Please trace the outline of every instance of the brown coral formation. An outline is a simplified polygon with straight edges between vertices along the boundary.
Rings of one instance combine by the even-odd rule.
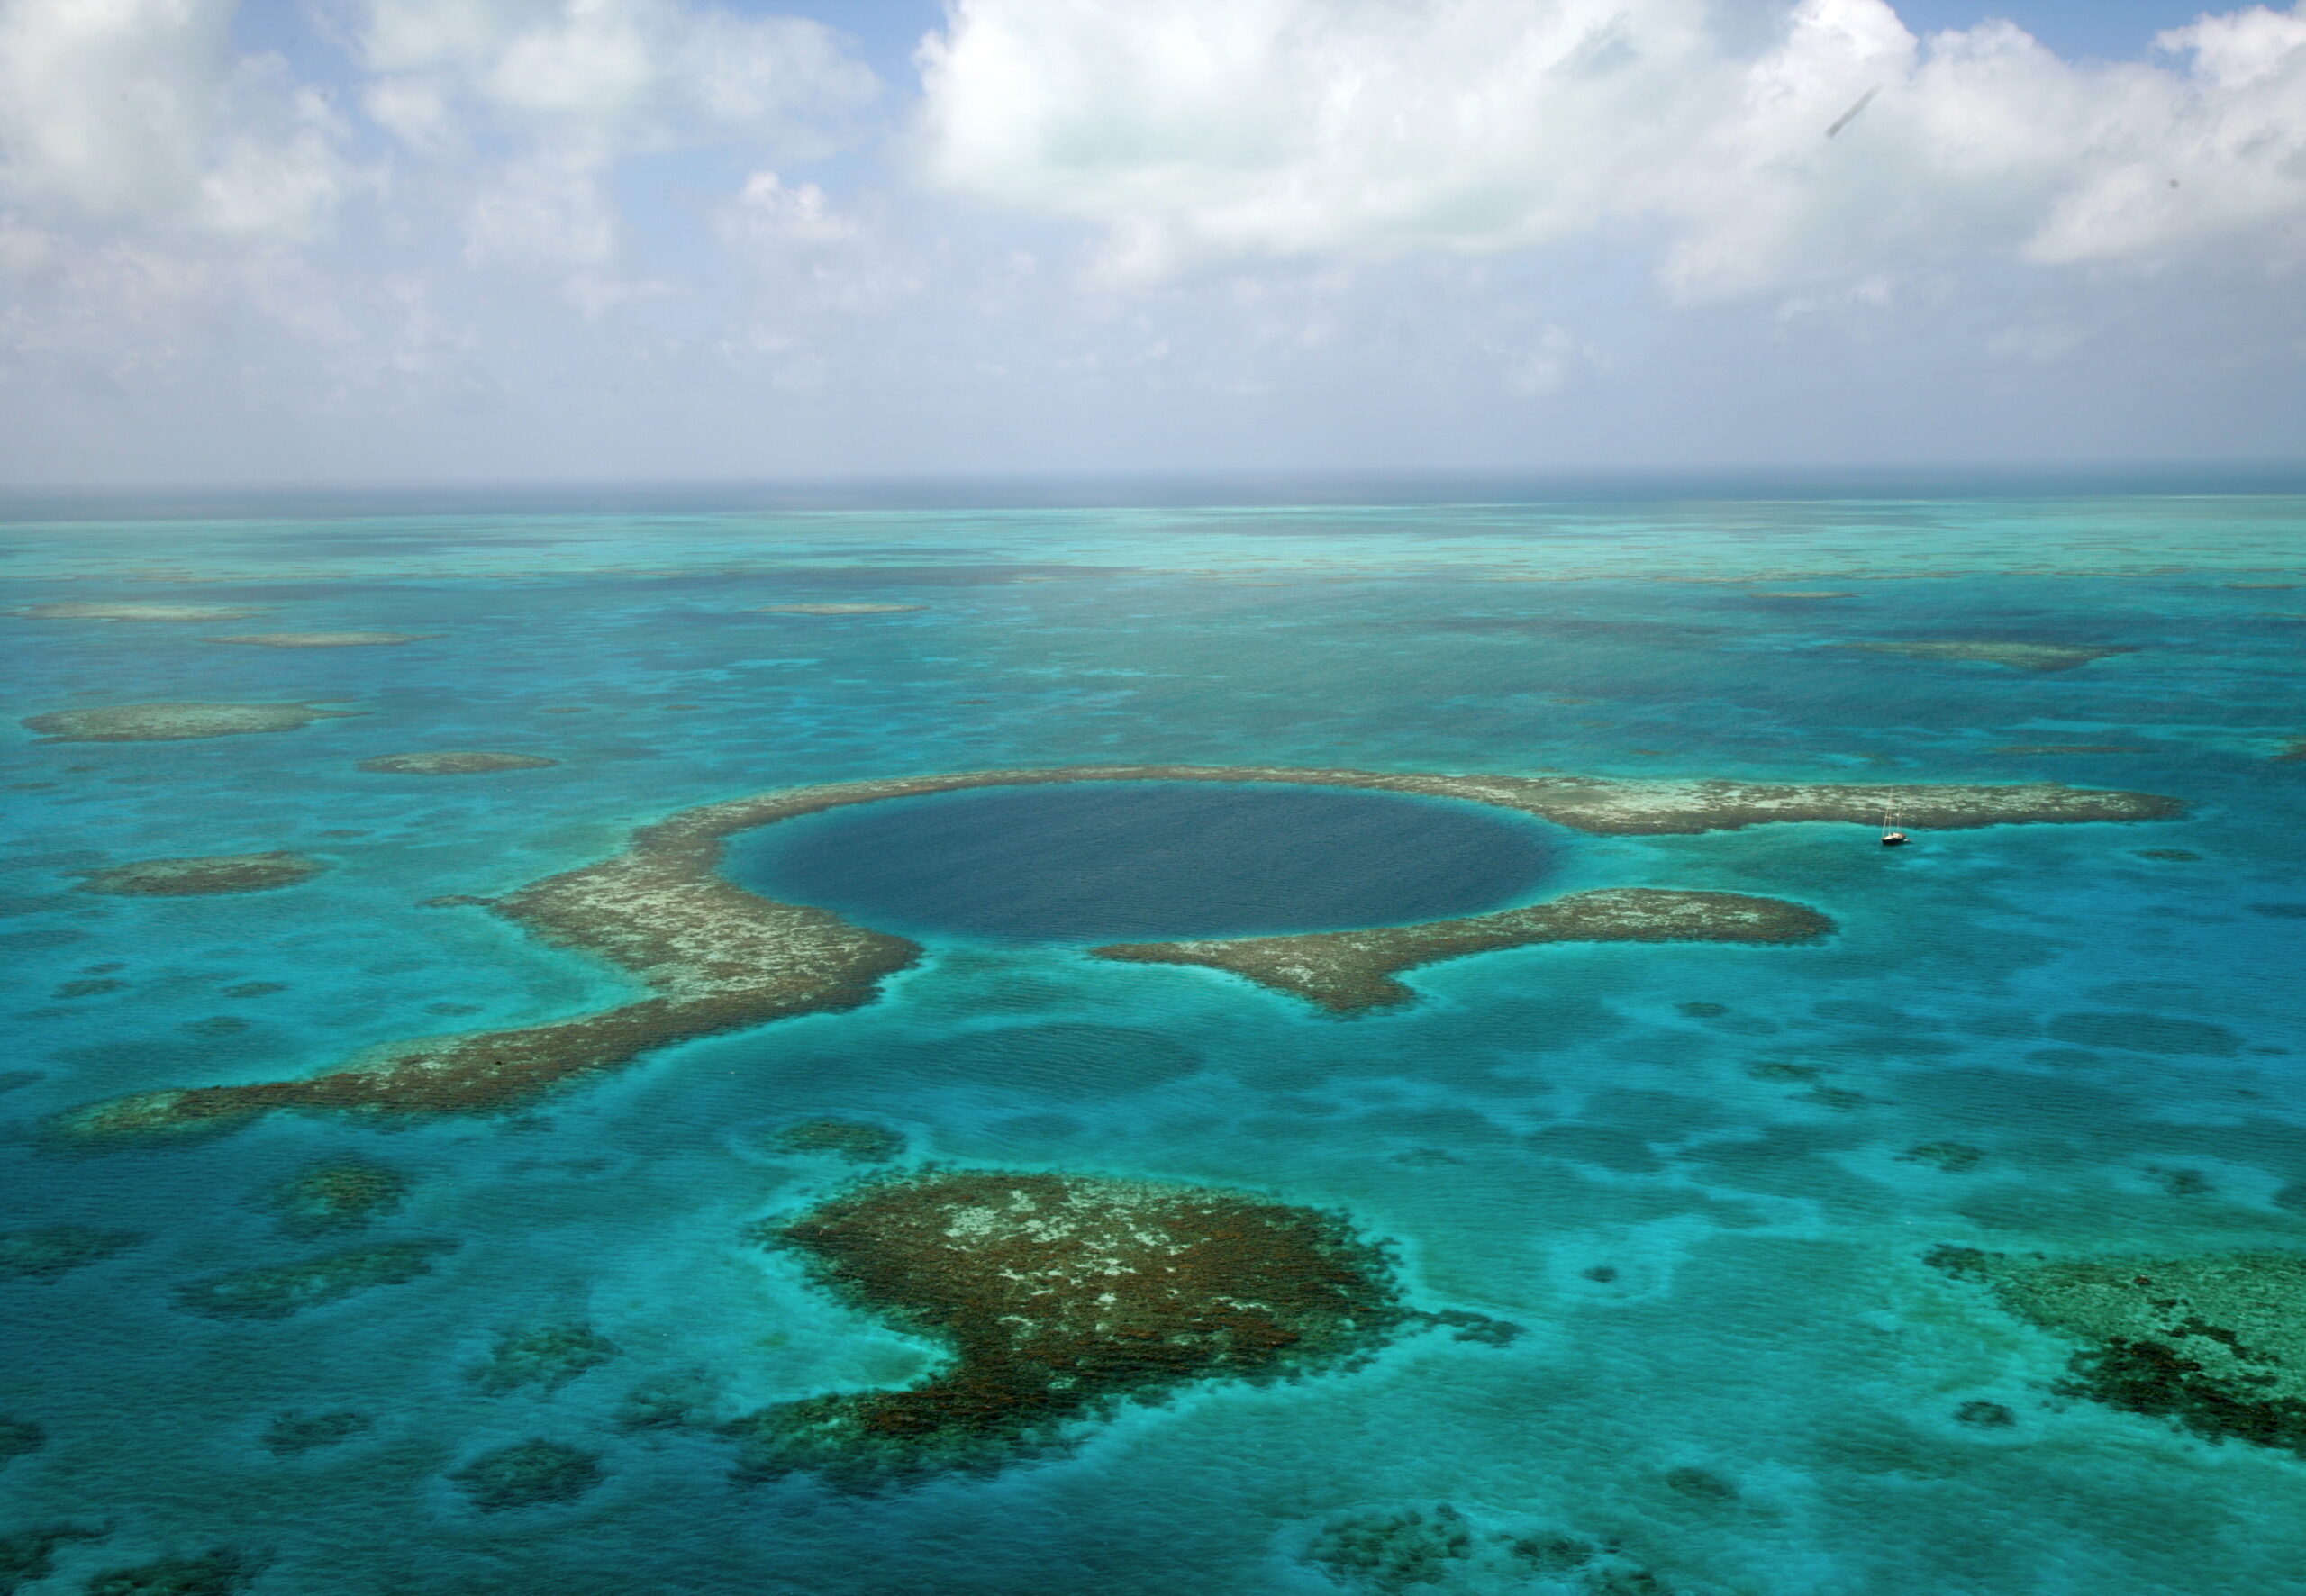
[[[835,1394],[780,1405],[731,1424],[752,1474],[811,1471],[854,1489],[949,1472],[982,1472],[1060,1443],[1069,1426],[1198,1380],[1286,1378],[1366,1352],[1404,1322],[1382,1253],[1354,1237],[1340,1218],[1231,1192],[1072,1175],[942,1171],[864,1184],[760,1235],[765,1243],[799,1254],[823,1284],[858,1309],[940,1344],[950,1361],[923,1382],[901,1390]]]
[[[1950,1246],[1934,1250],[1927,1261],[1954,1276],[1984,1284],[2002,1309],[2076,1345],[2064,1392],[2172,1423],[2207,1440],[2238,1439],[2306,1456],[2306,1253],[2243,1250],[2174,1258],[2131,1256],[2058,1260],[2011,1256]]]
[[[1264,938],[1109,945],[1090,949],[1094,957],[1128,962],[1197,965],[1224,970],[1341,1013],[1405,1003],[1416,993],[1392,976],[1399,971],[1478,952],[1558,941],[1701,941],[1782,943],[1814,940],[1834,929],[1831,920],[1811,910],[1778,900],[1719,893],[1630,888],[1581,893],[1536,905],[1474,917],[1402,927]]]
[[[540,756],[498,751],[450,750],[418,752],[373,757],[360,761],[357,767],[364,772],[432,775],[486,774],[514,770],[549,767],[559,761]]]
[[[2183,805],[2152,794],[2041,784],[1999,786],[1783,785],[1727,782],[1627,782],[1574,776],[1465,775],[1294,768],[1115,765],[958,773],[794,787],[683,811],[638,830],[622,854],[536,883],[488,905],[549,941],[589,951],[638,977],[649,994],[631,1003],[531,1027],[422,1038],[384,1046],[311,1079],[151,1092],[88,1105],[55,1122],[65,1138],[96,1140],[223,1129],[278,1108],[345,1110],[386,1114],[498,1111],[674,1041],[870,1002],[880,980],[916,961],[917,944],[857,926],[827,911],[769,900],[737,888],[716,872],[725,837],[839,806],[973,788],[1098,781],[1258,782],[1349,787],[1465,800],[1529,813],[1579,830],[1611,835],[1691,834],[1775,821],[1834,821],[1871,824],[1892,804],[1908,830],[2030,822],[2139,821],[2176,817]],[[1593,929],[1614,920],[1636,939],[1666,939],[1666,927],[1702,928],[1720,894],[1680,894],[1681,907],[1623,895],[1570,914]],[[1780,940],[1812,911],[1782,904],[1745,921],[1782,934],[1734,939]],[[1718,924],[1727,930],[1741,923],[1723,902]],[[1640,929],[1646,902],[1666,915]]]
[[[285,850],[245,855],[192,857],[146,860],[91,872],[76,890],[113,895],[209,895],[255,892],[297,884],[326,868],[319,862]]]
[[[299,729],[319,719],[346,716],[359,712],[321,707],[327,700],[298,703],[242,703],[156,702],[54,712],[25,718],[22,723],[48,741],[95,742],[179,740]]]

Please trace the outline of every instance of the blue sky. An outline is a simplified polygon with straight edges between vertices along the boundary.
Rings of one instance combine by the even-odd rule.
[[[1088,471],[1505,469],[2296,458],[2306,419],[2306,14],[2291,7],[1904,0],[978,0],[740,6],[677,0],[0,0],[0,482],[531,481]]]

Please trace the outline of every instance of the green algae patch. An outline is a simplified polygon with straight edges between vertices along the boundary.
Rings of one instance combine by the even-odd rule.
[[[257,1560],[224,1548],[194,1556],[167,1558],[97,1575],[84,1587],[85,1596],[233,1596],[245,1588],[261,1570]]]
[[[72,1225],[58,1225],[0,1232],[0,1280],[54,1280],[140,1244],[149,1238],[141,1232],[96,1229]]]
[[[2068,1363],[2070,1379],[2059,1389],[2120,1410],[2167,1420],[2206,1440],[2237,1439],[2306,1456],[2306,1254],[2244,1250],[2183,1257],[2116,1256],[2073,1260],[2022,1258],[1951,1247],[1933,1250],[1927,1261],[1951,1275],[1985,1285],[2002,1309],[2080,1346]]]
[[[1985,664],[2018,670],[2052,672],[2078,668],[2098,659],[2136,651],[2125,647],[2096,647],[2005,640],[1918,640],[1911,641],[1870,641],[1842,644],[1838,647],[1932,661]]]
[[[112,895],[154,896],[209,895],[265,891],[301,884],[327,868],[322,863],[291,852],[273,851],[241,855],[174,857],[146,860],[95,871],[81,881],[76,890]]]
[[[508,1332],[498,1338],[487,1360],[473,1372],[481,1389],[497,1395],[533,1384],[549,1392],[616,1356],[619,1348],[586,1325],[557,1325]]]
[[[429,775],[477,775],[554,766],[558,761],[540,756],[500,751],[471,750],[448,750],[407,753],[360,760],[357,767],[364,772]]]
[[[431,1272],[437,1256],[454,1247],[453,1242],[430,1240],[381,1244],[344,1249],[294,1263],[235,1272],[181,1285],[175,1293],[178,1306],[187,1311],[217,1318],[277,1319],[370,1289],[410,1282]]]
[[[268,1424],[261,1437],[261,1445],[276,1456],[292,1456],[348,1442],[373,1429],[374,1419],[355,1410],[344,1410],[316,1414],[284,1413]]]
[[[415,1038],[371,1049],[318,1076],[226,1086],[162,1089],[81,1106],[49,1122],[58,1138],[78,1145],[125,1145],[227,1131],[277,1109],[346,1111],[380,1117],[511,1110],[669,1044],[799,1015],[849,1010],[874,1000],[882,979],[913,966],[922,950],[909,939],[867,929],[829,911],[760,897],[718,873],[725,839],[741,831],[847,805],[978,788],[1095,781],[1253,782],[1369,789],[1486,803],[1602,836],[1689,835],[1784,821],[1841,821],[1871,827],[1892,806],[1909,832],[2020,823],[2127,822],[2177,818],[2185,805],[2156,794],[2036,784],[2020,785],[1768,784],[1730,782],[1628,782],[1575,776],[1390,773],[1322,768],[1106,765],[955,773],[790,787],[677,812],[635,832],[624,851],[492,900],[486,907],[548,942],[588,952],[637,978],[649,992],[637,1002],[530,1027]],[[1597,929],[1614,920],[1624,940],[1680,940],[1672,930],[1738,929],[1730,904],[1770,905],[1730,940],[1785,939],[1750,932],[1773,924],[1786,931],[1815,912],[1767,899],[1618,888],[1615,895],[1553,913]],[[1530,941],[1527,929],[1483,917],[1436,925],[1425,948],[1385,967],[1428,962],[1455,939],[1465,952]],[[1416,927],[1367,934],[1399,956]],[[1356,975],[1348,984],[1397,1002],[1381,975]]]
[[[359,712],[328,709],[316,703],[241,703],[191,702],[157,702],[55,712],[25,718],[21,723],[50,742],[170,741],[297,730],[319,719],[350,716]]]
[[[605,1476],[596,1455],[558,1443],[539,1439],[512,1445],[484,1455],[448,1476],[479,1511],[489,1513],[562,1503],[576,1500],[598,1485]]]
[[[1221,969],[1342,1013],[1406,1003],[1417,994],[1393,976],[1403,970],[1480,952],[1559,941],[1793,943],[1813,941],[1834,930],[1833,921],[1814,911],[1783,901],[1730,893],[1631,888],[1593,891],[1499,913],[1396,928],[1265,938],[1107,945],[1089,950],[1094,957],[1127,962],[1196,965]]]
[[[57,602],[34,605],[11,612],[15,618],[155,622],[214,622],[241,620],[260,612],[259,607],[142,603]]]
[[[274,1214],[283,1233],[305,1238],[359,1229],[402,1208],[412,1183],[404,1172],[365,1158],[350,1156],[320,1160],[268,1185],[256,1199],[257,1206]]]
[[[424,640],[438,634],[411,634],[384,631],[286,631],[237,635],[207,639],[208,642],[290,649],[397,646]]]
[[[813,1119],[784,1126],[771,1140],[776,1149],[803,1156],[828,1156],[859,1165],[888,1162],[905,1151],[905,1138],[898,1133],[876,1124],[834,1119]]]
[[[785,1222],[756,1231],[762,1243],[797,1256],[822,1284],[856,1309],[937,1343],[949,1356],[943,1370],[906,1389],[824,1395],[767,1409],[726,1427],[743,1446],[743,1472],[758,1477],[811,1471],[844,1488],[866,1490],[947,1473],[982,1473],[1064,1444],[1068,1430],[1125,1402],[1152,1401],[1195,1381],[1285,1379],[1361,1358],[1406,1322],[1384,1253],[1356,1237],[1340,1217],[1226,1191],[1076,1175],[931,1171],[858,1185]]]

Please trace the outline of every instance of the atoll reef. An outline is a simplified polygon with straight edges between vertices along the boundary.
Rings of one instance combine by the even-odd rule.
[[[773,1145],[781,1151],[802,1155],[825,1155],[856,1164],[884,1163],[903,1154],[906,1146],[903,1136],[878,1125],[833,1119],[813,1119],[784,1126],[773,1138]]]
[[[268,1186],[258,1197],[257,1205],[275,1215],[281,1229],[288,1235],[304,1238],[359,1229],[395,1211],[404,1204],[412,1182],[403,1172],[357,1156],[329,1158],[304,1167]]]
[[[206,895],[259,892],[295,884],[320,874],[326,866],[320,862],[291,852],[277,851],[253,854],[179,857],[145,860],[90,872],[75,890],[113,895],[150,896]]]
[[[27,717],[21,723],[50,742],[168,741],[297,730],[319,719],[349,716],[359,712],[322,707],[325,701],[279,703],[148,703],[55,712]]]
[[[139,603],[55,602],[29,606],[11,612],[16,618],[137,621],[213,622],[240,620],[259,613],[261,607]]]
[[[596,1456],[559,1443],[539,1439],[512,1445],[486,1454],[449,1475],[478,1511],[494,1512],[561,1503],[575,1500],[597,1485],[605,1477]]]
[[[2125,647],[2090,647],[2035,642],[1982,640],[1857,641],[1838,646],[1866,651],[1893,654],[1923,660],[1987,664],[2013,669],[2043,672],[2074,669],[2102,658],[2134,651]]]
[[[374,757],[359,761],[357,768],[366,772],[429,775],[476,775],[552,766],[559,762],[549,757],[510,752],[452,750],[408,753]]]
[[[57,1225],[0,1232],[0,1280],[54,1280],[146,1241],[143,1233],[68,1225]]]
[[[2070,1378],[2061,1390],[2127,1411],[2168,1420],[2207,1440],[2237,1439],[2306,1456],[2306,1253],[2240,1251],[2178,1257],[2113,1256],[2064,1260],[2011,1256],[1950,1246],[1934,1250],[1927,1261],[1957,1279],[1982,1283],[2004,1310],[2080,1346],[2069,1361]]]
[[[912,612],[925,610],[928,606],[917,604],[871,603],[817,603],[756,607],[752,612],[821,616],[840,616]]]
[[[497,1339],[486,1362],[474,1371],[476,1380],[485,1391],[499,1394],[532,1384],[549,1392],[617,1355],[617,1347],[584,1324],[567,1324],[507,1332]]]
[[[329,1074],[303,1079],[150,1092],[87,1105],[51,1122],[59,1137],[96,1143],[223,1129],[275,1109],[338,1110],[385,1114],[499,1111],[676,1040],[749,1027],[783,1017],[853,1008],[871,1000],[882,978],[912,966],[921,951],[912,940],[861,928],[828,911],[770,900],[742,890],[718,874],[723,838],[758,827],[841,806],[974,788],[1099,781],[1245,782],[1353,787],[1489,803],[1603,836],[1693,834],[1777,821],[1830,821],[1872,825],[1892,805],[1909,831],[2017,823],[2152,821],[2183,815],[2181,803],[2152,794],[2054,785],[1766,784],[1730,782],[1630,782],[1574,776],[1465,775],[1252,766],[1096,766],[958,773],[794,787],[689,809],[638,830],[622,854],[534,883],[488,905],[547,940],[589,952],[639,977],[651,995],[619,1007],[522,1029],[420,1038],[376,1048]],[[1621,888],[1570,918],[1651,941],[1715,922],[1739,940],[1782,940],[1798,924],[1824,929],[1814,911],[1763,899]],[[1437,948],[1466,926],[1495,916],[1434,927]]]
[[[811,1471],[844,1488],[867,1489],[945,1472],[983,1472],[1062,1443],[1067,1428],[1125,1401],[1152,1400],[1190,1381],[1286,1378],[1364,1355],[1405,1321],[1382,1252],[1354,1236],[1340,1218],[1232,1192],[1075,1175],[934,1171],[861,1184],[757,1236],[764,1244],[796,1254],[828,1289],[859,1310],[938,1343],[949,1359],[940,1371],[907,1389],[825,1395],[770,1408],[726,1427],[742,1445],[744,1472],[758,1476]]]
[[[260,1439],[264,1447],[277,1456],[299,1455],[306,1452],[342,1444],[373,1429],[375,1421],[370,1416],[347,1410],[310,1415],[292,1413],[279,1415],[266,1428]]]
[[[1702,941],[1778,943],[1812,941],[1833,930],[1832,921],[1811,909],[1777,900],[1718,893],[1626,887],[1582,893],[1536,905],[1475,917],[1394,928],[1262,938],[1107,945],[1089,949],[1093,957],[1125,962],[1196,965],[1224,970],[1342,1013],[1408,1002],[1417,994],[1393,976],[1398,971],[1480,952],[1558,941]]]
[[[221,1549],[194,1556],[168,1558],[99,1574],[84,1586],[85,1596],[234,1596],[253,1580],[260,1569],[255,1561],[230,1550]]]
[[[178,1286],[175,1299],[184,1310],[211,1317],[265,1319],[279,1319],[377,1286],[404,1283],[431,1272],[437,1256],[456,1246],[453,1242],[423,1240],[380,1244],[350,1248],[286,1265],[259,1267],[212,1277]]]
[[[285,631],[218,637],[204,639],[214,643],[291,649],[394,646],[424,640],[432,634],[411,634],[383,631]]]

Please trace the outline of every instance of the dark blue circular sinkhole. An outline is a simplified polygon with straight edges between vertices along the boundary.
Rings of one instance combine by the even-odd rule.
[[[851,805],[783,822],[731,839],[724,870],[737,884],[769,897],[830,908],[859,923],[891,931],[1021,941],[1102,941],[1286,933],[1407,923],[1488,911],[1525,897],[1553,872],[1561,834],[1546,823],[1469,803],[1336,787],[1214,782],[1086,783],[979,789]]]

